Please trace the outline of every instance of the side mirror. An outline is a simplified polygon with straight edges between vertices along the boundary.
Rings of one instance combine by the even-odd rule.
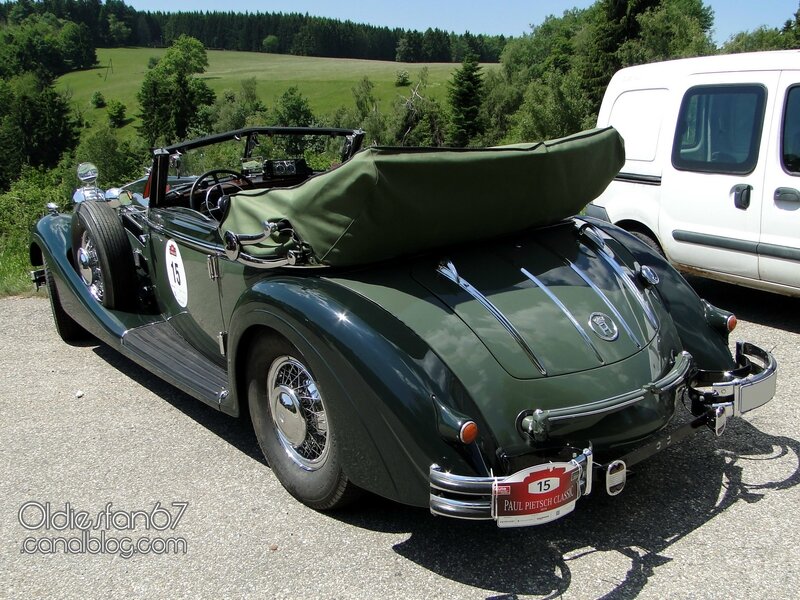
[[[77,168],[77,177],[84,185],[93,185],[96,181],[98,177],[98,169],[93,163],[85,162],[79,164]]]

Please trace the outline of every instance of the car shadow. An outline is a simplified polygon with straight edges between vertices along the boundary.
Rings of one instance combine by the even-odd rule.
[[[491,522],[473,522],[431,517],[425,510],[405,507],[371,496],[355,509],[331,515],[343,522],[381,532],[410,533],[409,538],[393,547],[398,554],[443,577],[488,591],[487,598],[516,598],[519,594],[558,598],[571,587],[572,564],[587,554],[614,551],[630,562],[627,572],[603,598],[633,598],[641,592],[656,569],[673,560],[664,554],[671,545],[693,532],[737,502],[756,503],[768,494],[800,484],[800,466],[780,480],[756,484],[746,482],[743,477],[744,465],[753,460],[774,461],[791,454],[800,457],[800,442],[790,438],[765,435],[745,421],[737,421],[717,441],[709,434],[699,436],[640,465],[630,478],[622,495],[612,498],[597,488],[591,496],[581,499],[573,513],[559,521],[533,528],[499,529]]]
[[[735,420],[719,439],[705,431],[635,467],[621,496],[609,497],[597,487],[591,496],[580,499],[574,512],[561,520],[534,528],[500,529],[491,522],[472,522],[432,516],[427,509],[404,506],[368,493],[353,506],[326,514],[342,523],[372,531],[407,535],[406,539],[392,547],[397,554],[442,577],[487,591],[487,598],[498,599],[529,595],[558,597],[570,588],[574,562],[591,553],[616,551],[630,562],[626,573],[603,598],[633,598],[642,591],[657,568],[673,560],[664,554],[671,546],[738,502],[756,503],[765,496],[800,484],[800,442],[792,438],[766,435],[744,420]],[[266,465],[248,419],[235,419],[216,411],[156,377],[103,343],[93,349],[98,356],[249,457]],[[744,467],[755,460],[763,464],[790,456],[795,456],[791,472],[773,481],[749,483],[744,476]]]
[[[721,308],[732,312],[740,319],[794,333],[800,333],[800,321],[796,318],[800,308],[800,298],[792,297],[748,288],[733,284],[688,275],[686,279],[702,298]]]
[[[259,447],[249,418],[233,418],[199,401],[159,378],[107,345],[101,344],[92,348],[96,355],[118,370],[137,382],[210,431],[226,441],[249,457],[265,465],[267,464]]]

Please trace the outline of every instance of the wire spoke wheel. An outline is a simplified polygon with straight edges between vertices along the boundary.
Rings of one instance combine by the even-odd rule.
[[[325,406],[316,383],[304,365],[291,356],[281,356],[272,363],[267,378],[267,395],[270,401],[272,420],[282,446],[290,458],[301,467],[310,471],[317,470],[326,460],[328,453],[328,421]]]
[[[247,348],[247,391],[249,412],[260,448],[278,480],[291,495],[307,505],[318,510],[329,510],[344,507],[358,497],[360,490],[349,481],[342,464],[341,435],[342,420],[338,420],[341,400],[336,383],[329,378],[323,365],[315,365],[296,347],[282,336],[265,334],[254,339]]]
[[[104,291],[103,277],[97,252],[96,245],[88,231],[84,231],[81,236],[80,245],[77,251],[78,270],[82,280],[87,287],[91,295],[99,302],[103,303]]]

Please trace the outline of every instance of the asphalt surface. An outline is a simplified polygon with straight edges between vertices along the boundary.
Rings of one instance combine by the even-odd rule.
[[[777,395],[772,402],[732,424],[719,440],[706,432],[645,462],[618,498],[596,495],[580,500],[576,511],[564,519],[538,528],[499,530],[490,523],[468,523],[432,517],[426,510],[408,508],[370,496],[347,512],[322,515],[296,502],[284,491],[262,459],[249,424],[229,418],[177,391],[105,346],[68,347],[56,337],[46,298],[0,299],[0,482],[0,598],[181,598],[265,597],[286,598],[629,598],[797,598],[800,585],[800,411],[795,394],[800,386],[800,301],[721,284],[699,282],[700,292],[715,304],[735,310],[741,321],[735,335],[772,350],[781,365]],[[113,550],[126,537],[135,541],[150,537],[150,550],[125,558]],[[74,513],[86,511],[94,528],[83,534],[87,516],[65,520],[66,503]],[[161,531],[169,517],[174,528]]]

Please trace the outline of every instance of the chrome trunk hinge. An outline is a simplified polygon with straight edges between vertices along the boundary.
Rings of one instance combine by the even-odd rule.
[[[207,262],[209,278],[213,281],[218,280],[220,276],[219,272],[219,268],[218,257],[215,255],[207,255]]]

